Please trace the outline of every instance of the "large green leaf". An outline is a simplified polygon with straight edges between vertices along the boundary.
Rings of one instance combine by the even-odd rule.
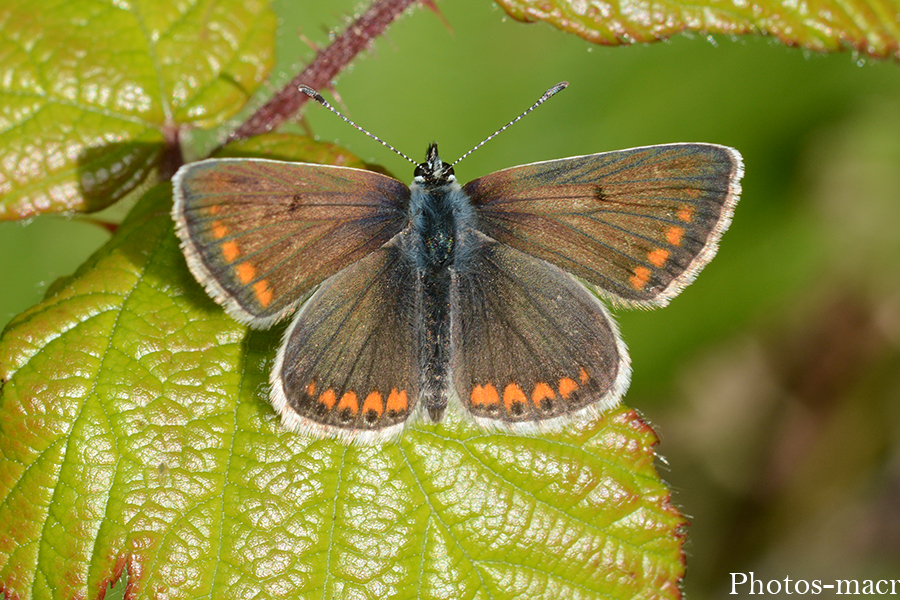
[[[540,597],[676,598],[683,573],[682,518],[669,502],[669,493],[654,470],[654,434],[633,411],[623,408],[561,434],[531,438],[487,433],[451,417],[439,424],[417,424],[396,443],[360,448],[284,431],[267,399],[267,375],[283,328],[253,333],[228,318],[189,275],[172,229],[168,184],[150,190],[108,244],[44,302],[13,320],[0,339],[0,376],[4,382],[0,406],[0,588],[21,598],[93,598],[126,567],[133,597],[213,598],[495,598]],[[243,143],[245,154],[292,146],[284,135]],[[294,148],[307,147],[308,158],[334,157],[337,148],[295,139]]]
[[[524,21],[544,21],[596,43],[612,45],[654,42],[682,32],[731,34],[764,34],[776,37],[786,44],[816,51],[834,51],[851,49],[863,55],[900,59],[900,1],[892,0],[818,0],[799,2],[768,0],[741,1],[709,0],[701,2],[685,2],[681,0],[664,0],[650,3],[645,0],[496,0],[512,17]]]
[[[19,219],[46,212],[95,210],[107,206],[139,184],[160,161],[167,141],[174,144],[179,127],[188,124],[206,127],[221,123],[239,110],[268,74],[273,62],[275,17],[265,0],[196,0],[188,3],[171,0],[5,0],[0,5],[0,219]]]

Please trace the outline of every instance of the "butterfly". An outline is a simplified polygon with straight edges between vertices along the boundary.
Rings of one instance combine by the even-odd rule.
[[[270,374],[270,400],[288,429],[365,445],[391,440],[418,417],[440,422],[448,410],[456,411],[487,429],[529,434],[560,429],[576,418],[590,418],[617,405],[629,386],[631,370],[627,348],[600,296],[620,306],[663,307],[685,287],[712,258],[739,200],[742,156],[729,146],[681,142],[532,163],[491,173],[462,185],[431,143],[409,186],[391,177],[360,169],[259,159],[208,159],[183,166],[174,177],[173,216],[189,270],[230,316],[254,328],[266,328],[293,314]],[[562,82],[508,126],[564,87]],[[307,88],[303,91],[331,109],[318,93]]]

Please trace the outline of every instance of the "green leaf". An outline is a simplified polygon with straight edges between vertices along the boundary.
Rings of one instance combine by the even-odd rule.
[[[310,138],[293,134],[267,133],[245,140],[241,140],[230,143],[217,151],[214,156],[220,158],[246,157],[251,158],[266,158],[276,160],[300,160],[311,163],[332,165],[356,168],[367,168],[366,164],[343,148],[334,144],[323,142],[318,142]]]
[[[35,3],[31,0],[6,0],[0,7],[0,219],[20,219],[47,212],[99,210],[120,198],[145,179],[162,158],[166,142],[174,143],[176,130],[186,124],[206,127],[222,123],[240,109],[268,74],[272,66],[276,18],[264,0],[201,0],[190,3],[161,0],[104,1],[80,0]]]
[[[13,320],[0,339],[0,378],[5,382],[0,399],[0,588],[27,598],[94,597],[126,567],[133,597],[214,598],[560,598],[677,598],[684,569],[681,549],[683,521],[654,469],[654,434],[633,411],[623,408],[559,434],[531,437],[486,433],[450,414],[442,424],[417,423],[396,443],[372,447],[348,446],[284,431],[267,399],[267,376],[284,326],[265,332],[249,331],[226,316],[188,272],[171,227],[169,185],[150,189],[109,243],[50,298]],[[296,138],[294,146],[312,148],[311,157],[336,151]],[[250,154],[276,141],[268,137],[242,146]]]
[[[797,46],[815,51],[835,51],[851,49],[860,54],[876,57],[900,59],[900,2],[896,0],[815,0],[811,2],[786,2],[774,0],[761,0],[753,2],[713,0],[699,2],[665,1],[650,4],[628,0],[595,3],[578,0],[496,0],[510,16],[521,21],[545,21],[560,29],[573,33],[591,42],[612,45],[654,42],[688,31],[710,34],[762,34],[774,36],[789,46]]]

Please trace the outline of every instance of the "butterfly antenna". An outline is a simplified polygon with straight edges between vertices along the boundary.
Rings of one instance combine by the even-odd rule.
[[[468,156],[476,150],[527,115],[551,97],[567,87],[569,82],[563,81],[550,88],[530,107],[514,119],[496,131],[460,157],[450,165],[452,167]]]
[[[327,102],[321,94],[315,90],[305,85],[299,85],[299,90],[332,112],[350,125],[407,160],[413,164],[418,166],[419,163],[414,160],[357,124],[345,116]]]

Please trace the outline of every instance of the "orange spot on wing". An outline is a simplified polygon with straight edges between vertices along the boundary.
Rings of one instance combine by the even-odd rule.
[[[337,400],[336,394],[333,389],[328,389],[319,396],[318,401],[322,404],[326,406],[329,411],[333,408]]]
[[[236,270],[238,278],[242,284],[247,284],[254,278],[256,274],[256,270],[254,266],[247,262],[243,262],[236,266]]]
[[[579,379],[582,385],[582,386],[586,384],[589,379],[589,376],[587,372],[584,368],[580,369]]]
[[[507,410],[510,411],[514,403],[526,403],[526,397],[522,389],[516,383],[510,383],[505,387],[503,396],[504,404]]]
[[[379,417],[383,414],[384,409],[383,405],[382,396],[379,392],[373,391],[368,395],[364,401],[362,411],[365,414],[373,410]]]
[[[228,235],[229,231],[227,227],[217,220],[212,223],[212,232],[215,239],[220,239]]]
[[[394,387],[389,395],[386,405],[387,411],[392,411],[399,414],[408,411],[408,404],[407,393],[405,390],[399,391]]]
[[[677,246],[681,244],[684,233],[684,228],[677,226],[671,226],[666,232],[666,237],[670,244]]]
[[[648,253],[648,259],[653,265],[657,267],[661,267],[664,265],[670,254],[670,252],[666,250],[662,249],[657,249]]]
[[[473,406],[488,405],[495,405],[499,403],[499,395],[497,390],[492,384],[487,384],[483,386],[476,384],[471,393],[471,402]]]
[[[211,215],[216,215],[220,213],[221,207],[218,205],[211,205],[207,207],[206,208],[206,212]]]
[[[694,211],[694,207],[689,205],[683,205],[677,213],[677,217],[681,220],[685,222],[691,222],[693,218]]]
[[[634,270],[634,275],[628,279],[635,290],[641,290],[648,284],[650,277],[650,270],[645,267],[636,267]]]
[[[532,400],[535,405],[536,406],[540,407],[541,402],[545,399],[555,399],[556,395],[552,388],[548,384],[541,382],[536,384],[532,393]]]
[[[356,393],[350,391],[343,394],[337,406],[338,410],[343,410],[348,409],[355,415],[358,413],[359,409]]]
[[[306,390],[307,394],[311,396],[314,396],[316,388],[316,384],[315,381],[312,381],[307,385]]]
[[[238,257],[240,253],[238,247],[236,243],[232,241],[226,242],[221,245],[222,254],[227,262],[232,262]]]
[[[566,399],[579,387],[577,383],[570,378],[565,377],[559,380],[559,392],[562,397]]]
[[[253,284],[254,292],[259,303],[264,307],[268,306],[271,303],[273,296],[271,289],[269,288],[266,280],[262,280]]]

